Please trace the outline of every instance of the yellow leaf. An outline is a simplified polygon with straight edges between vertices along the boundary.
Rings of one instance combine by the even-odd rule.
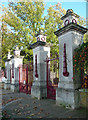
[[[32,114],[29,116],[34,116],[36,114]]]

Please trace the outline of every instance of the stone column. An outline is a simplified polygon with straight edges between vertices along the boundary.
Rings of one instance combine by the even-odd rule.
[[[20,91],[19,90],[19,66],[22,66],[23,62],[23,56],[20,56],[20,49],[19,51],[18,46],[15,51],[15,53],[13,57],[12,58],[12,64],[14,64],[14,78],[12,78],[11,87],[11,91],[16,92]],[[20,76],[21,76],[21,75],[20,74]]]
[[[11,64],[11,59],[8,59],[5,64],[6,70],[7,78],[5,78],[4,87],[4,89],[10,89],[10,83],[11,77],[9,76],[11,76],[10,72],[11,66],[12,62]]]
[[[15,57],[11,60],[14,62],[14,78],[12,78],[11,87],[11,91],[15,92],[19,91],[19,66],[22,65],[23,59],[23,57],[22,56],[18,57],[14,56]],[[21,75],[20,74],[20,76],[21,76]]]
[[[10,55],[10,51],[8,51],[8,54],[7,59],[5,63],[6,72],[7,76],[7,78],[4,78],[4,82],[5,80],[4,85],[4,89],[10,89],[10,85],[11,77],[11,72],[10,72],[12,61],[11,60],[11,56],[13,55]]]
[[[33,50],[33,84],[31,90],[31,94],[34,98],[35,97],[39,99],[42,99],[47,97],[47,91],[46,76],[46,63],[45,61],[47,56],[50,57],[50,47],[46,46],[46,43],[41,41],[38,41],[31,46],[31,47]]]
[[[65,105],[63,106],[74,108],[72,109],[79,107],[79,92],[78,90],[81,86],[81,81],[78,77],[77,80],[74,80],[73,71],[73,57],[74,49],[78,47],[83,43],[83,36],[85,32],[86,34],[87,30],[87,29],[77,24],[77,19],[75,19],[75,17],[77,18],[80,17],[76,14],[72,12],[74,11],[71,10],[68,10],[65,16],[62,17],[62,19],[64,22],[64,27],[55,32],[55,35],[57,35],[59,40],[59,80],[58,87],[56,91],[56,104],[59,105]],[[64,61],[65,57],[64,56],[65,52],[64,54],[64,43],[66,46],[66,63],[67,63],[65,66]],[[67,68],[67,75],[65,74],[63,74],[63,72],[65,68],[66,66]]]

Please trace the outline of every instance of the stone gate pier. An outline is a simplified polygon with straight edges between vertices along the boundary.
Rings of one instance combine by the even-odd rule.
[[[39,99],[46,98],[47,96],[47,90],[46,75],[46,64],[45,59],[46,61],[47,56],[50,57],[50,47],[46,45],[46,37],[43,33],[43,31],[40,31],[38,35],[37,36],[37,42],[31,45],[31,47],[33,50],[33,84],[31,89],[31,93],[32,97],[35,97]]]
[[[10,55],[10,51],[8,54],[8,58],[5,63],[6,76],[4,78],[5,80],[4,85],[4,89],[9,89],[14,92],[18,92],[19,91],[19,65],[21,65],[22,67],[23,61],[23,56],[20,56],[20,51],[18,47],[17,46],[14,52],[14,55],[12,55],[14,56]],[[22,72],[21,68],[20,70],[20,74]],[[21,78],[23,76],[21,75],[20,75]]]
[[[11,59],[12,65],[12,74],[11,87],[11,91],[15,92],[19,91],[19,73],[20,72],[21,74],[22,70],[21,68],[20,71],[19,70],[19,67],[22,66],[23,62],[23,60],[24,56],[20,56],[20,50],[17,46],[14,52],[14,57],[13,55]],[[21,75],[20,76],[21,78]]]
[[[6,76],[3,78],[5,79],[4,82],[4,89],[10,89],[11,77],[11,73],[10,75],[11,71],[11,64],[12,64],[10,60],[11,54],[10,56],[10,52],[8,52],[8,56],[6,62],[5,60],[5,64]]]
[[[73,109],[78,107],[79,105],[79,91],[78,91],[81,86],[81,82],[79,78],[76,79],[78,80],[74,80],[73,69],[73,59],[74,49],[78,47],[83,43],[83,36],[85,32],[86,34],[87,30],[87,29],[77,24],[77,21],[79,17],[78,15],[74,13],[72,9],[68,9],[70,10],[67,10],[66,15],[65,15],[61,18],[63,21],[64,27],[55,32],[55,36],[56,35],[58,36],[59,44],[59,80],[58,87],[56,91],[56,104],[59,105],[65,105],[65,106],[73,108]]]

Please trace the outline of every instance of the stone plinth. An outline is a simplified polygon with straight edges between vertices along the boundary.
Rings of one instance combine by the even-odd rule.
[[[4,83],[4,89],[6,90],[10,90],[10,83]]]
[[[39,99],[46,98],[47,96],[47,91],[46,76],[46,62],[45,61],[47,56],[50,57],[50,47],[46,46],[46,43],[41,41],[39,41],[35,43],[31,46],[33,49],[33,68],[34,66],[33,71],[33,84],[31,90],[31,94],[33,97],[37,97]],[[36,72],[35,67],[36,69],[35,64],[36,66],[35,58],[36,54],[37,56],[37,71],[38,77],[35,76],[35,70]]]
[[[80,95],[80,107],[83,107],[88,108],[88,89],[79,89]]]
[[[12,92],[18,92],[19,90],[19,83],[17,84],[16,82],[15,84],[11,84],[10,88]]]
[[[70,88],[66,89],[62,88],[57,88],[56,91],[56,104],[60,106],[61,105],[62,106],[66,106],[64,107],[75,109],[73,108],[78,108],[80,104],[80,102],[79,104],[80,98],[79,91],[74,89],[68,89]]]

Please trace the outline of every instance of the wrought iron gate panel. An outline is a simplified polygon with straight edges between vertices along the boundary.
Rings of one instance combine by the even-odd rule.
[[[19,91],[27,94],[31,94],[31,89],[33,78],[33,66],[30,66],[30,63],[29,65],[25,65],[21,67],[20,65],[19,69]],[[22,69],[22,80],[20,79],[21,77],[21,72],[20,74],[21,70],[20,69]],[[30,79],[31,77],[31,81]]]
[[[52,59],[46,58],[46,65],[47,77],[46,75],[47,83],[47,98],[55,100],[56,98],[56,93],[55,84],[53,84],[50,78],[50,65],[49,61],[51,61],[59,58]]]

